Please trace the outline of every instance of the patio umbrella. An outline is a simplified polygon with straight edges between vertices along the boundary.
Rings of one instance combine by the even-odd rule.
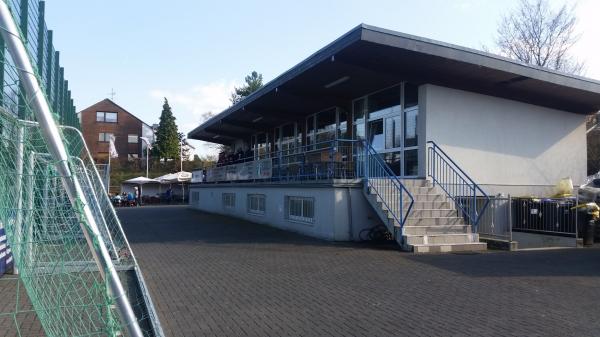
[[[150,183],[159,183],[159,181],[145,177],[140,176],[140,177],[133,178],[125,181],[123,181],[123,183],[130,184],[135,184],[142,185]]]

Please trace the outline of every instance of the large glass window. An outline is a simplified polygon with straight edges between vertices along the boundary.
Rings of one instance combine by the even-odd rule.
[[[281,150],[284,154],[288,154],[293,153],[296,144],[295,143],[296,140],[295,135],[295,124],[291,123],[285,125],[281,127]]]
[[[365,102],[365,98],[356,100],[353,104],[353,139],[365,139],[365,113],[366,107]]]
[[[380,150],[384,148],[384,135],[383,120],[379,119],[374,121],[369,122],[369,131],[368,129],[369,137],[369,141],[374,150]]]
[[[268,134],[266,133],[258,133],[260,134],[253,135],[251,141],[252,145],[252,149],[254,154],[255,159],[261,159],[268,158],[268,151],[269,153],[268,144]]]
[[[338,134],[337,138],[340,139],[350,139],[350,137],[348,127],[348,113],[345,111],[340,109],[338,113],[339,125],[338,130]]]
[[[315,120],[315,116],[313,115],[314,116],[309,116],[306,121],[306,145],[309,146],[314,144],[315,142],[315,130],[314,126]]]
[[[405,94],[404,123],[404,147],[412,147],[418,145],[418,123],[418,88],[415,84],[407,83],[405,85]]]
[[[327,142],[335,139],[336,135],[336,110],[337,109],[334,108],[321,112],[316,115],[316,141],[317,147],[323,148],[331,146]]]
[[[399,116],[392,117],[386,118],[385,123],[385,148],[389,149],[401,147],[402,136],[401,131],[402,131],[401,124],[401,117]]]
[[[380,118],[386,115],[396,113],[400,114],[401,94],[400,86],[395,86],[390,88],[389,88],[368,96],[368,105],[369,119],[373,119]]]

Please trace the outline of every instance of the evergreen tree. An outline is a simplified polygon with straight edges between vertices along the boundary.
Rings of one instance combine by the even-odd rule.
[[[161,113],[159,125],[156,134],[156,149],[158,156],[162,159],[179,159],[179,136],[177,126],[175,121],[176,119],[173,115],[167,99],[164,99],[163,109]]]
[[[235,104],[259,89],[263,86],[263,79],[262,74],[257,73],[256,71],[252,71],[252,73],[245,77],[245,84],[240,87],[235,87],[230,99],[231,103]]]

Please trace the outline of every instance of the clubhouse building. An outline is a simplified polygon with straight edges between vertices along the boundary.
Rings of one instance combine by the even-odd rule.
[[[382,225],[405,250],[427,252],[486,249],[476,233],[478,221],[487,206],[486,197],[500,193],[518,195],[547,195],[549,188],[563,177],[571,177],[576,185],[583,183],[586,175],[586,116],[600,110],[600,82],[533,66],[479,51],[366,25],[360,25],[273,80],[256,92],[189,132],[188,138],[229,145],[231,151],[221,154],[217,167],[195,173],[189,196],[192,207],[205,211],[230,215],[330,240],[360,240]]]

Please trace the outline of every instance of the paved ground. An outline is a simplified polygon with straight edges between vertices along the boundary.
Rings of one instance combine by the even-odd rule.
[[[600,249],[592,249],[489,253],[481,254],[416,256],[394,250],[360,245],[331,244],[244,221],[192,211],[182,207],[151,207],[140,209],[122,209],[120,213],[135,252],[144,271],[167,336],[509,336],[599,336],[600,330]]]
[[[119,209],[126,231],[143,270],[167,336],[489,336],[599,336],[600,329],[600,249],[589,249],[418,256],[387,248],[353,244],[333,244],[239,220],[192,211],[180,206]],[[39,327],[32,319],[25,317],[22,325],[35,333]]]

